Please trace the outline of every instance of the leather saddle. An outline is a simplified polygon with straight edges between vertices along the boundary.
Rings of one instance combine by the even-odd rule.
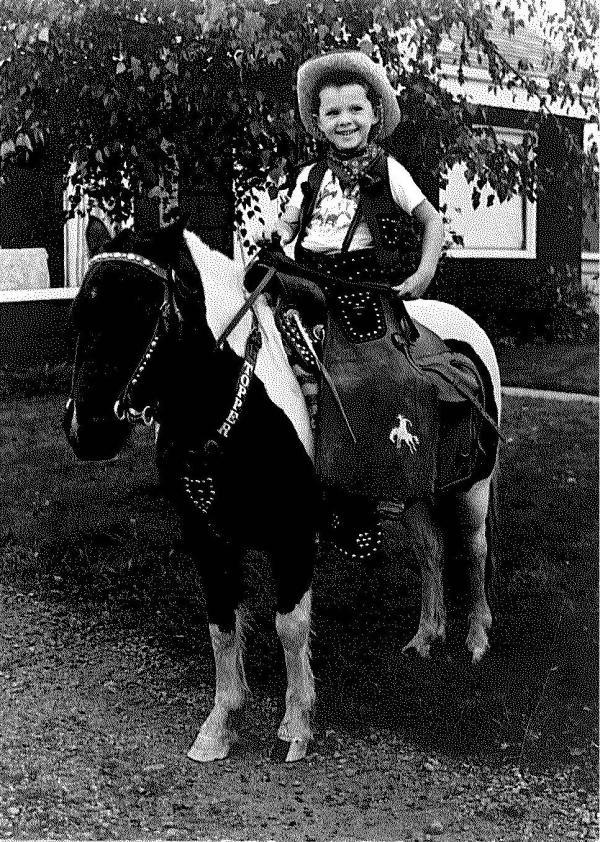
[[[301,317],[300,327],[292,339],[297,361],[309,369],[317,350],[321,366],[312,366],[320,380],[319,416],[317,429],[316,464],[320,479],[328,490],[377,502],[394,499],[407,501],[466,486],[484,475],[495,456],[498,438],[493,397],[482,366],[465,354],[452,350],[439,336],[410,317],[402,301],[392,300],[388,286],[328,278],[311,268],[292,261],[280,253],[262,252],[256,264],[263,274],[266,267],[275,267],[278,287],[276,312],[280,315],[293,311]],[[343,300],[348,291],[364,296],[365,289],[376,296],[378,332],[376,338],[358,342],[346,315],[331,304]],[[324,326],[324,341],[302,354],[303,343],[321,335],[320,326]]]

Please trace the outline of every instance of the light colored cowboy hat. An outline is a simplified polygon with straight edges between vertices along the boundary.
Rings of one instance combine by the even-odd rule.
[[[352,73],[362,78],[375,92],[381,101],[383,114],[380,138],[389,136],[397,126],[401,117],[396,95],[389,81],[384,67],[370,59],[366,54],[359,51],[334,51],[308,60],[300,66],[297,76],[297,93],[300,117],[307,131],[314,137],[320,137],[313,109],[313,101],[315,93],[323,77],[335,77],[336,71],[345,74]]]

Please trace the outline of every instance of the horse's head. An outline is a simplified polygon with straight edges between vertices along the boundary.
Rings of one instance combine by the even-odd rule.
[[[174,264],[174,252],[182,240],[182,225],[173,226],[165,235],[144,238],[130,230],[123,231],[112,240],[104,224],[94,218],[88,227],[87,236],[91,261],[80,290],[73,303],[72,319],[77,335],[77,345],[72,388],[63,423],[68,440],[78,458],[94,460],[112,458],[126,442],[130,430],[125,409],[117,404],[124,390],[131,387],[132,377],[147,355],[148,346],[152,343],[167,288],[168,268]],[[148,382],[139,386],[148,388]]]

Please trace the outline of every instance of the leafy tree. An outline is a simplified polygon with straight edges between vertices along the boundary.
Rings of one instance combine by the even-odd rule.
[[[274,192],[314,149],[296,118],[294,85],[297,66],[308,57],[333,48],[356,47],[381,60],[399,87],[403,121],[397,132],[421,161],[440,162],[441,184],[450,165],[463,160],[475,207],[487,183],[501,202],[523,188],[531,198],[537,189],[533,156],[536,132],[557,105],[575,108],[589,120],[597,120],[597,55],[598,9],[594,0],[567,0],[564,15],[545,13],[540,0],[515,0],[510,8],[500,0],[493,6],[471,0],[380,0],[367,5],[363,0],[211,0],[0,0],[0,154],[4,163],[17,153],[27,156],[44,145],[59,171],[66,172],[72,160],[76,166],[71,178],[78,201],[84,186],[92,201],[105,206],[117,222],[128,217],[135,188],[166,197],[176,178],[187,185],[211,177],[227,191],[235,170],[239,223],[242,207],[254,214],[253,191],[269,182]],[[451,33],[459,48],[459,80],[470,62],[488,69],[493,87],[527,91],[534,106],[523,145],[512,145],[498,138],[486,122],[485,110],[470,104],[464,95],[453,96],[443,88],[441,48],[446,34]],[[539,85],[525,60],[512,67],[492,41],[493,27],[499,17],[510,34],[527,21],[540,25],[553,49],[548,51],[548,85]],[[588,184],[598,184],[597,149],[584,153],[564,128],[565,174],[583,171]]]

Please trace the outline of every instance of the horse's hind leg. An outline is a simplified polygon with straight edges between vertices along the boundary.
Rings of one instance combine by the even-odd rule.
[[[475,483],[469,490],[457,494],[457,511],[460,537],[468,568],[470,595],[469,629],[466,642],[474,663],[478,663],[489,649],[488,632],[492,624],[492,618],[486,594],[486,568],[488,549],[486,526],[491,490],[491,477]]]
[[[243,624],[240,610],[236,610],[233,629],[222,627],[215,623],[208,623],[213,648],[216,671],[216,687],[214,705],[209,715],[201,727],[194,743],[187,754],[190,759],[201,762],[207,762],[224,758],[228,755],[230,748],[236,737],[235,733],[229,728],[228,723],[230,713],[240,708],[244,701],[248,688],[245,677],[243,663]]]
[[[276,612],[276,628],[283,647],[288,680],[285,714],[278,731],[279,739],[290,744],[286,757],[287,762],[302,759],[306,754],[308,744],[312,736],[310,718],[315,699],[314,679],[310,663],[310,649],[309,640],[311,620],[311,590],[308,589],[294,608],[286,613]]]
[[[412,542],[413,550],[420,564],[422,593],[421,615],[417,632],[404,648],[403,653],[414,649],[421,657],[429,657],[432,644],[445,641],[446,613],[444,601],[443,576],[442,564],[444,553],[444,547],[442,531],[434,518],[431,505],[423,501],[418,501],[405,510],[404,523]]]

